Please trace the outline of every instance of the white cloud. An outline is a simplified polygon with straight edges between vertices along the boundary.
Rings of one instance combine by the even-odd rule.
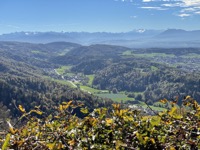
[[[196,8],[191,7],[189,8],[185,8],[180,11],[181,12],[193,12],[197,10]]]
[[[182,13],[184,14],[180,14],[177,16],[182,17],[188,17],[192,15],[190,14]]]
[[[155,0],[153,0],[143,0],[143,2],[151,2]]]
[[[176,14],[178,13],[180,15],[175,15],[182,18],[184,17],[188,17],[194,15],[200,15],[200,0],[141,0],[140,4],[138,1],[134,0],[119,0],[117,1],[126,2],[130,2],[136,6],[138,6],[138,8],[150,10],[159,10],[157,11],[164,10],[173,10],[173,13],[171,14]]]
[[[195,6],[200,6],[200,0],[181,0],[184,4],[186,7]]]
[[[169,2],[171,3],[166,3],[166,1],[163,5],[162,3],[161,6],[168,8],[172,7],[179,8],[179,13],[181,13],[177,16],[182,17],[188,17],[193,15],[196,14],[198,15],[200,13],[198,13],[200,10],[200,0],[175,0],[173,1]]]
[[[143,7],[139,7],[143,9],[156,10],[167,10],[167,8],[157,7],[145,6]]]
[[[135,19],[139,16],[130,16],[130,18]]]
[[[135,32],[142,33],[143,33],[147,30],[143,29],[139,29]]]
[[[163,3],[165,4],[161,4],[161,6],[168,7],[183,7],[183,3]]]

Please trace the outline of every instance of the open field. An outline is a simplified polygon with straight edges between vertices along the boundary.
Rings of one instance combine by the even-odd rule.
[[[88,84],[91,85],[92,85],[92,83],[94,79],[95,75],[88,75],[86,76],[90,79],[89,80]]]
[[[134,98],[130,98],[125,95],[126,94],[120,93],[116,94],[108,93],[104,93],[100,94],[94,94],[100,97],[107,98],[109,98],[113,100],[113,101],[120,102],[122,100],[123,101],[130,100],[134,100]]]
[[[81,85],[80,84],[80,88],[84,91],[87,91],[94,94],[95,93],[103,92],[101,90],[95,89],[87,86]]]
[[[150,108],[156,111],[165,111],[167,109],[165,108],[154,106],[151,105],[150,107],[152,107]],[[139,105],[143,107],[143,108],[147,108],[148,106],[143,102],[142,101]]]
[[[56,69],[59,74],[63,75],[65,72],[65,71],[70,69],[72,67],[70,66],[63,66],[61,67]]]

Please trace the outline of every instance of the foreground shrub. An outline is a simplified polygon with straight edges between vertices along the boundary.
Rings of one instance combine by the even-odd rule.
[[[45,114],[37,107],[29,112],[27,112],[20,104],[18,108],[22,113],[22,117],[18,120],[27,120],[23,126],[17,129],[8,121],[9,126],[9,130],[6,136],[2,141],[2,150],[11,149],[31,150],[29,149],[58,150],[66,149],[87,150],[93,149],[98,150],[124,150],[128,149],[139,150],[160,150],[164,149],[169,150],[178,150],[176,149],[184,150],[188,149],[196,150],[200,149],[200,107],[196,101],[188,96],[184,98],[182,106],[177,106],[177,100],[171,101],[164,99],[159,101],[169,106],[170,104],[170,109],[152,116],[142,116],[140,112],[136,110],[126,109],[122,109],[119,104],[113,104],[113,108],[111,112],[104,108],[95,109],[93,112],[89,113],[88,109],[83,107],[82,104],[78,104],[74,105],[72,101],[62,103],[56,110],[54,114],[45,117]],[[81,107],[81,112],[86,116],[82,119],[81,119],[72,114],[75,108]]]

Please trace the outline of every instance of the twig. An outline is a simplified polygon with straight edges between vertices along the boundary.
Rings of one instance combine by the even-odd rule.
[[[144,102],[151,111],[156,115],[162,118],[159,114],[154,111],[146,102],[147,101]]]

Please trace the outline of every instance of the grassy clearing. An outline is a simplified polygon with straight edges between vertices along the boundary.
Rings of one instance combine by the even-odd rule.
[[[159,57],[174,57],[176,56],[172,54],[158,53],[146,53],[142,54],[131,54],[137,57],[144,57],[148,58]]]
[[[100,90],[96,89],[86,86],[80,85],[80,87],[83,91],[87,91],[94,94],[96,93],[107,92],[109,91],[105,90]]]
[[[70,69],[72,67],[70,66],[63,66],[61,67],[56,69],[59,74],[63,75],[65,72],[65,71]]]
[[[75,87],[71,84],[72,83],[66,80],[62,80],[52,79],[54,81],[62,84],[67,85],[73,88]]]
[[[68,52],[71,50],[67,48],[65,49],[60,53],[57,55],[62,56],[63,56]]]
[[[70,86],[70,87],[74,88],[74,87],[71,83],[70,81],[64,80],[54,79],[50,77],[46,76],[43,76],[44,79],[47,79],[58,83]]]
[[[32,50],[31,53],[36,54],[45,54],[45,53],[38,50]]]
[[[165,108],[154,106],[151,105],[150,107],[152,107],[150,108],[156,111],[165,111],[167,109]],[[147,108],[148,107],[144,102],[140,102],[140,104],[138,104],[144,108]]]
[[[190,53],[186,55],[183,55],[180,57],[185,58],[200,58],[200,55],[195,53]]]
[[[132,51],[129,50],[122,53],[123,56],[127,56],[128,54],[128,56],[133,55]]]
[[[158,68],[154,66],[151,66],[151,71],[155,71],[159,69]]]
[[[90,79],[89,80],[88,84],[91,85],[92,85],[92,83],[94,79],[95,75],[94,74],[92,75],[88,75],[86,76]]]
[[[98,96],[104,98],[109,98],[113,100],[113,101],[120,102],[122,100],[123,101],[130,100],[134,100],[134,98],[130,98],[125,95],[126,94],[121,93],[115,94],[109,93],[105,93],[103,94],[95,94]]]

